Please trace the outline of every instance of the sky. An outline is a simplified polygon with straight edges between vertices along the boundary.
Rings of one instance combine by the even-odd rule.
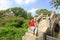
[[[3,10],[14,7],[20,7],[24,8],[27,12],[31,12],[33,16],[35,15],[35,11],[38,9],[46,9],[51,10],[60,11],[55,9],[56,8],[51,8],[51,6],[49,2],[52,0],[0,0],[0,10]]]

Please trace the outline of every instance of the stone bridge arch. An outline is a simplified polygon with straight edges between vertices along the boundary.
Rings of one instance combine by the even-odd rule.
[[[59,24],[59,20],[55,20],[53,24],[52,31],[52,36],[54,37],[58,37],[59,32],[60,28]]]
[[[38,16],[37,20],[38,19],[37,21],[39,25],[38,28],[38,30],[41,32],[38,34],[43,33],[41,34],[42,36],[44,32],[48,35],[54,37],[56,37],[57,38],[59,33],[60,27],[59,23],[59,19],[56,13],[55,15],[55,12],[52,12],[51,16],[50,17],[47,15],[43,15],[43,14],[39,16]],[[44,25],[44,21],[45,19],[45,23]],[[46,26],[47,27],[44,26],[45,24]],[[41,22],[42,22],[42,23],[41,24]],[[43,27],[42,28],[42,26],[43,26]],[[45,31],[42,31],[43,30]]]
[[[42,14],[37,17],[36,18],[37,25],[38,27],[37,26],[38,30],[38,40],[45,40],[46,35],[53,36],[51,37],[56,37],[57,38],[59,31],[60,27],[59,23],[59,19],[57,15],[54,13],[52,13],[51,16],[45,15]],[[28,32],[26,32],[24,36],[23,35],[22,40],[36,40],[36,37],[32,34],[30,30],[28,28]]]

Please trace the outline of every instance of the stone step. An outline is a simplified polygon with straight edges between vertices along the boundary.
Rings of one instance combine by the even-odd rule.
[[[27,32],[22,38],[24,40],[36,40],[36,36],[31,33]]]

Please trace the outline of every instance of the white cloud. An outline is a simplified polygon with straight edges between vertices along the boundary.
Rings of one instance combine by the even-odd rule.
[[[16,0],[14,1],[18,4],[27,4],[36,2],[36,0]]]
[[[35,13],[35,11],[39,8],[32,8],[32,9],[27,12],[30,12]]]
[[[38,8],[33,8],[27,12],[31,12],[32,16],[35,16],[36,13],[35,13]]]
[[[25,0],[25,2],[26,4],[33,3],[37,0]]]
[[[18,4],[22,4],[23,2],[23,0],[16,0],[14,1]]]
[[[10,2],[12,1],[6,0],[0,0],[0,10],[3,10],[9,8],[12,3]]]

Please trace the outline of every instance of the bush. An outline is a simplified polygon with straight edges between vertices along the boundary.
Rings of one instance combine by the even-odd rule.
[[[3,20],[2,16],[0,19],[1,20]]]
[[[3,20],[3,23],[0,23],[0,40],[22,40],[22,36],[24,35],[27,30],[28,26],[28,23],[29,21],[22,18],[17,17],[14,17],[6,19],[9,21],[5,22]],[[4,20],[6,20],[5,18]]]
[[[5,10],[0,11],[1,15],[0,16],[0,40],[22,40],[22,36],[24,35],[27,30],[28,26],[28,20],[30,20],[31,16],[32,18],[31,14],[32,13],[28,14],[27,13],[23,8],[15,7],[16,8],[12,8]],[[12,12],[13,10],[13,14],[10,14],[9,10],[11,9]]]
[[[15,26],[16,27],[22,27],[20,26],[24,23],[24,19],[17,17],[11,17],[13,18],[4,19],[0,24],[0,26],[9,27],[10,26],[11,27]]]
[[[22,28],[26,28],[26,30],[29,26],[28,20],[26,21],[22,24]]]
[[[0,30],[0,39],[4,38],[2,39],[7,40],[22,40],[22,36],[24,35],[27,30],[28,29],[22,28],[10,27],[1,27]]]

